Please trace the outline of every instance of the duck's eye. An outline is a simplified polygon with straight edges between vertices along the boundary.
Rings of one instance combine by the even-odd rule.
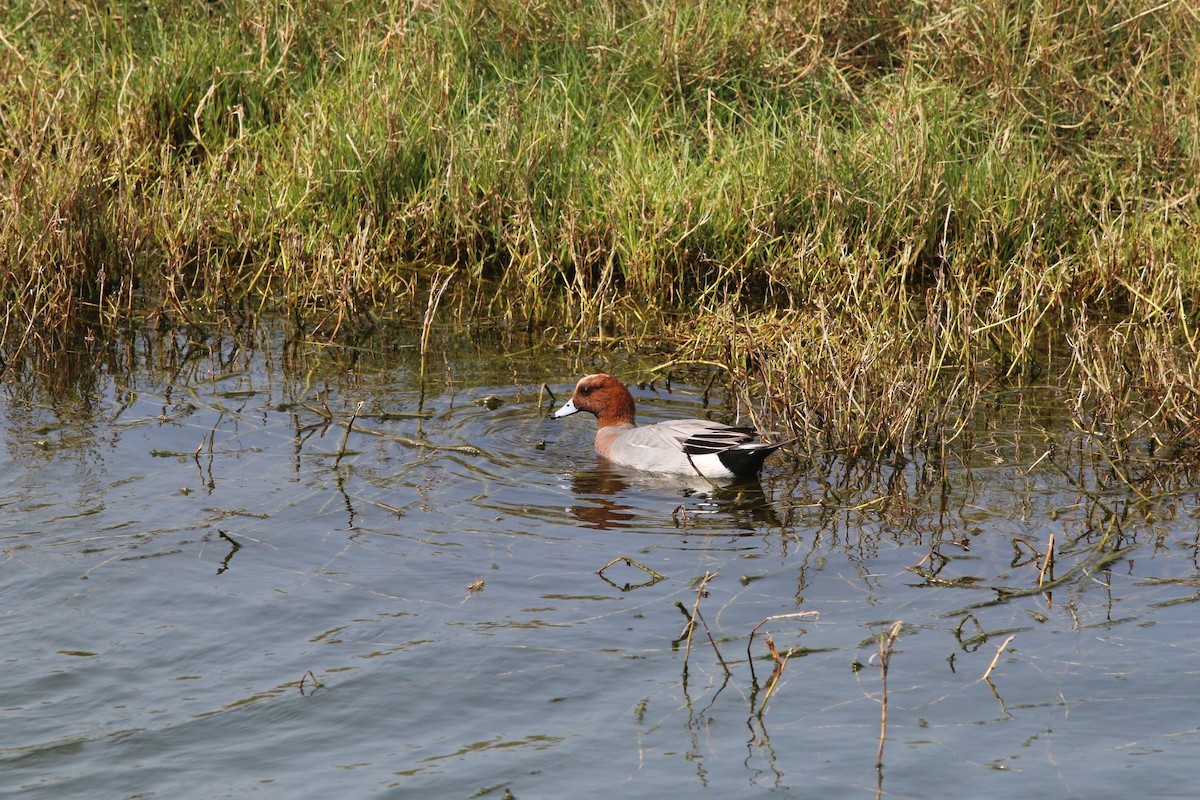
[[[589,386],[580,387],[580,393],[586,395],[590,394],[594,389],[595,387],[589,385]]]

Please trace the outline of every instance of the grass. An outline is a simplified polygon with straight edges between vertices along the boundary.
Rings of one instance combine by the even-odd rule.
[[[16,0],[0,11],[0,359],[60,351],[136,316],[181,322],[263,310],[287,311],[322,336],[360,329],[397,307],[419,319],[434,286],[452,285],[441,305],[448,315],[540,330],[561,340],[670,341],[679,357],[723,363],[739,396],[761,395],[812,456],[832,450],[875,458],[953,447],[980,399],[1034,381],[1059,385],[1079,424],[1122,440],[1150,439],[1166,454],[1193,453],[1200,438],[1197,296],[1200,291],[1200,15],[1189,3],[925,0],[549,2],[535,0],[281,3]]]

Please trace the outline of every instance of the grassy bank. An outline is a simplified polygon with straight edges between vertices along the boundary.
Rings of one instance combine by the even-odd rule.
[[[423,309],[431,284],[452,280],[443,305],[466,316],[547,328],[559,338],[671,335],[681,357],[723,361],[740,389],[774,397],[776,411],[817,446],[885,452],[953,438],[957,420],[992,386],[1046,379],[1063,386],[1081,422],[1183,443],[1200,439],[1196,302],[1200,288],[1200,18],[1191,4],[1135,0],[1106,3],[846,0],[842,2],[384,2],[18,2],[0,12],[0,296],[4,309],[0,354],[55,347],[55,334],[148,312],[182,319],[248,309],[288,309],[326,336],[395,307]]]

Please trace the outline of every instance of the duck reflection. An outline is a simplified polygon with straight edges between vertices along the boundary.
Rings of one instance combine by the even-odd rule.
[[[631,493],[650,492],[679,496],[680,502],[673,515],[676,524],[685,528],[698,514],[710,518],[715,514],[722,518],[721,528],[745,529],[749,534],[764,527],[776,527],[781,524],[757,476],[733,482],[715,483],[698,476],[649,474],[627,470],[599,458],[595,468],[576,472],[571,475],[571,487],[579,503],[568,508],[569,513],[587,528],[601,530],[628,528],[645,521],[645,511],[627,500]]]
[[[571,487],[580,504],[570,506],[567,511],[587,528],[601,530],[629,527],[637,517],[632,508],[619,502],[610,496],[624,494],[630,488],[627,479],[609,464],[601,462],[596,469],[574,473],[571,477]]]

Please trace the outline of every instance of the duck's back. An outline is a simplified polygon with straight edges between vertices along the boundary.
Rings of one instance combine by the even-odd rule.
[[[731,477],[755,474],[767,456],[778,446],[760,442],[754,429],[730,426],[706,420],[690,419],[667,421],[639,427],[628,425],[609,426],[598,431],[596,447],[600,454],[617,463],[643,470],[691,474],[700,473],[709,477]]]

